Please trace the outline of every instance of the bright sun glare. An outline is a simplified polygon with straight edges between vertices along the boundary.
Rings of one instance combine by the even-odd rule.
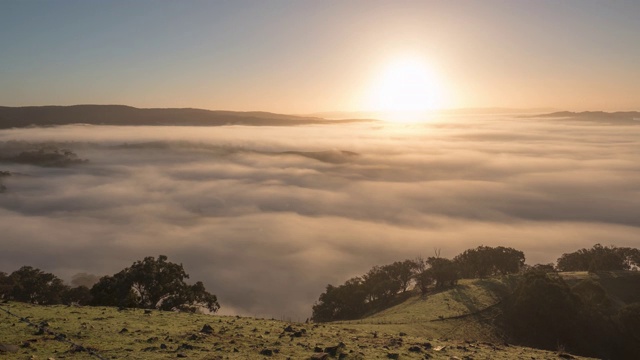
[[[371,87],[366,104],[368,108],[382,115],[384,119],[396,122],[409,122],[420,121],[428,111],[443,107],[443,91],[437,75],[421,59],[408,58],[394,61],[387,65]]]

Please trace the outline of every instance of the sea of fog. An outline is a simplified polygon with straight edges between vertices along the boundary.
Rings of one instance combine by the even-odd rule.
[[[470,116],[463,118],[449,117],[422,124],[397,124],[377,123],[287,127],[143,127],[71,126],[0,130],[0,145],[5,147],[53,145],[70,149],[89,162],[62,168],[0,163],[0,170],[15,173],[0,180],[8,189],[0,195],[0,271],[11,272],[23,265],[35,266],[69,281],[77,273],[112,274],[147,256],[167,255],[170,261],[182,263],[193,281],[202,280],[210,292],[217,294],[224,314],[239,314],[303,320],[311,314],[311,306],[328,283],[336,285],[375,266],[418,256],[429,257],[439,248],[442,256],[451,257],[468,248],[481,245],[514,247],[525,252],[529,264],[554,262],[560,254],[597,243],[637,247],[640,243],[640,126],[621,126],[502,116]]]

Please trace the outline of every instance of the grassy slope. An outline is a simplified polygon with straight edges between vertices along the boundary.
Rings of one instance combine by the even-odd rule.
[[[290,324],[282,321],[237,317],[228,317],[153,311],[149,315],[138,309],[119,311],[115,308],[95,307],[40,306],[17,303],[0,304],[21,316],[28,317],[33,322],[48,321],[51,330],[65,334],[72,341],[98,350],[104,358],[131,359],[161,359],[176,358],[179,352],[192,359],[308,359],[314,352],[315,347],[335,346],[341,342],[345,344],[346,359],[384,359],[390,353],[399,353],[401,359],[424,359],[426,354],[435,359],[463,359],[467,356],[477,359],[558,359],[556,354],[540,350],[481,342],[467,342],[439,339],[411,334],[400,336],[396,324],[359,323],[311,324],[291,324],[297,330],[306,329],[306,334],[293,338],[292,333],[282,331]],[[71,352],[69,344],[55,341],[51,335],[36,335],[35,329],[0,311],[0,343],[19,345],[26,341],[30,343],[29,347],[20,348],[17,353],[7,354],[0,353],[0,359],[87,359],[92,358],[85,352]],[[213,327],[213,333],[208,335],[199,332],[206,323]],[[446,346],[445,350],[426,349],[421,345],[428,341],[435,347]],[[264,348],[279,351],[271,356],[260,355]],[[416,345],[420,346],[420,352],[410,352],[409,348]],[[182,344],[189,344],[193,349],[177,349]],[[453,310],[447,309],[448,313],[453,314],[464,309]],[[161,344],[165,344],[168,349],[160,349]],[[120,334],[123,327],[129,330]],[[480,295],[478,302],[485,302]],[[400,315],[396,313],[396,319],[400,320]]]
[[[501,338],[490,322],[495,313],[495,307],[510,291],[516,281],[515,277],[500,278],[468,280],[461,280],[456,287],[426,296],[413,296],[403,303],[361,320],[344,322],[353,326],[386,329],[402,332],[415,336],[436,338],[437,337],[495,342],[499,342]]]

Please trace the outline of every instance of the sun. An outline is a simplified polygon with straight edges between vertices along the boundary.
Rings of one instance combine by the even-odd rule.
[[[421,116],[431,111],[442,107],[444,94],[440,80],[436,73],[428,66],[426,62],[418,58],[402,58],[389,62],[382,70],[370,87],[365,106],[372,111],[381,114],[387,120],[398,122],[407,122],[420,121]]]

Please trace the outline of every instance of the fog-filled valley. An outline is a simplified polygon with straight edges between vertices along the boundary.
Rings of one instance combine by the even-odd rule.
[[[146,256],[167,255],[171,261],[182,262],[193,280],[201,280],[220,300],[222,314],[252,315],[303,320],[310,315],[312,305],[327,283],[339,283],[376,265],[419,256],[431,256],[437,248],[446,258],[480,245],[513,247],[525,252],[529,264],[554,262],[562,253],[598,243],[635,247],[640,233],[640,125],[562,119],[493,115],[440,116],[428,122],[411,124],[371,123],[267,127],[235,126],[205,127],[71,125],[56,127],[0,130],[2,185],[7,188],[0,196],[0,224],[3,248],[0,252],[0,271],[9,272],[28,264],[58,275],[69,282],[78,273],[108,275]],[[44,148],[69,149],[78,158],[65,166],[43,166],[15,160],[18,153]]]

